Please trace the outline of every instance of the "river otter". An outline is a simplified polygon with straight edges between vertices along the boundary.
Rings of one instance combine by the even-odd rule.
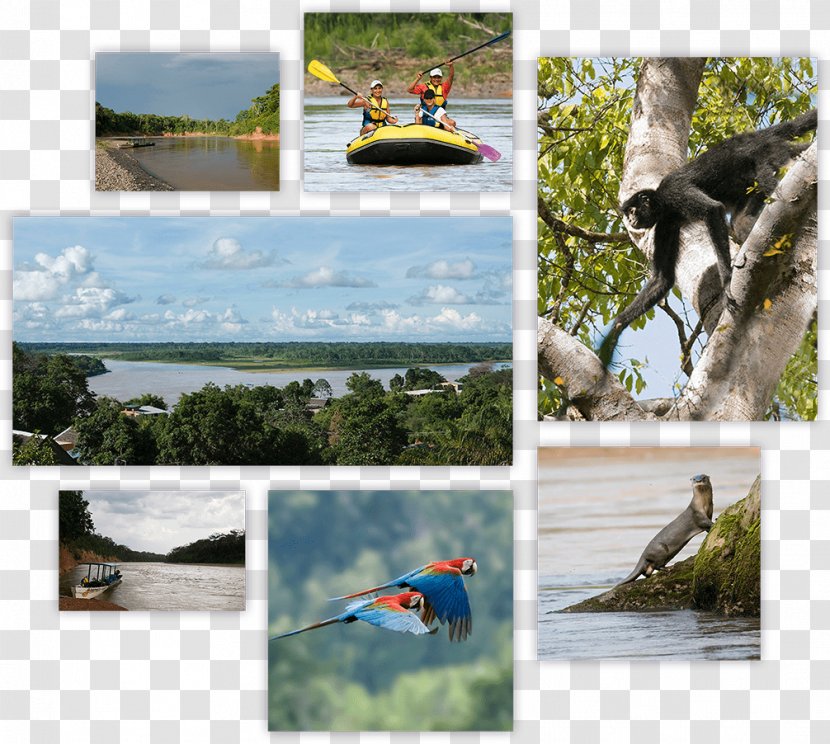
[[[634,581],[641,575],[648,577],[656,570],[662,569],[692,538],[701,532],[710,530],[713,525],[712,519],[713,509],[713,493],[709,475],[699,474],[690,479],[693,484],[693,494],[691,502],[683,512],[659,532],[647,545],[633,571],[615,586],[620,586]]]

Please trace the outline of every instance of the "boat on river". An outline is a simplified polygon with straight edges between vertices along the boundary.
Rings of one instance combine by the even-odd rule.
[[[346,147],[347,163],[357,165],[455,165],[474,164],[483,161],[477,145],[482,142],[475,134],[461,130],[450,132],[440,128],[416,124],[387,125],[352,140]]]
[[[73,597],[83,599],[92,599],[110,590],[120,584],[122,580],[122,576],[116,564],[110,563],[91,563],[79,564],[88,566],[87,575],[83,577],[80,583],[71,587]]]

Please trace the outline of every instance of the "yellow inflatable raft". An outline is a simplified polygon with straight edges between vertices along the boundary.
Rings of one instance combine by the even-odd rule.
[[[473,164],[481,162],[482,156],[478,149],[476,141],[480,142],[476,136],[468,132],[452,133],[439,128],[416,124],[387,125],[365,135],[359,136],[346,146],[347,163],[359,165],[434,165]]]

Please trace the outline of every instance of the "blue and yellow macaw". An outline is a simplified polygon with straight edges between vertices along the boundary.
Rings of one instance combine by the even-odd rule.
[[[471,634],[472,618],[470,605],[463,577],[474,575],[477,570],[477,564],[474,558],[457,558],[452,560],[431,562],[406,574],[381,585],[333,599],[349,599],[393,587],[409,588],[423,595],[423,608],[421,620],[428,627],[436,617],[441,624],[449,623],[449,641],[463,641]]]
[[[350,603],[344,612],[337,616],[303,628],[271,637],[269,641],[286,637],[339,622],[348,623],[361,620],[375,626],[401,632],[409,632],[417,635],[430,633],[429,628],[412,611],[417,612],[423,608],[423,594],[416,592],[408,592],[395,595],[391,595]]]

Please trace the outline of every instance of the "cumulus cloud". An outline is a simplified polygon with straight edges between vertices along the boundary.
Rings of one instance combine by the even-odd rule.
[[[407,269],[406,278],[424,278],[438,280],[464,280],[476,278],[476,268],[474,263],[471,259],[467,258],[461,261],[453,263],[442,259],[423,266],[414,266]]]
[[[377,302],[353,302],[346,306],[346,310],[367,313],[374,313],[382,310],[395,309],[399,307],[398,303],[393,303],[385,301],[381,301]]]
[[[440,329],[446,331],[467,331],[480,330],[482,323],[481,317],[475,313],[463,315],[453,308],[444,307],[438,315],[431,317],[423,317],[418,315],[404,316],[395,311],[384,311],[383,316],[383,324],[385,329],[390,332],[419,333],[429,333]]]
[[[168,309],[163,316],[165,326],[172,329],[186,330],[192,328],[199,328],[205,330],[210,330],[211,326],[217,327],[227,332],[236,333],[249,321],[245,320],[235,306],[226,308],[223,312],[213,313],[205,309],[199,309],[189,308],[181,314]]]
[[[212,298],[208,297],[192,297],[184,299],[181,304],[185,307],[189,308],[207,302]]]
[[[203,268],[210,269],[241,270],[248,270],[270,266],[274,264],[276,257],[273,252],[266,253],[259,250],[245,250],[237,240],[232,238],[219,238],[213,244],[210,249],[206,260],[199,265]]]
[[[423,290],[420,295],[409,298],[410,303],[419,305],[424,304],[471,304],[473,301],[470,297],[452,287],[438,284],[428,287]]]
[[[371,321],[368,315],[353,312],[342,315],[332,310],[326,309],[317,310],[313,309],[301,311],[293,306],[290,312],[285,313],[274,306],[271,316],[274,331],[288,331],[302,329],[318,329],[337,328],[341,330],[370,327]]]
[[[90,284],[97,280],[97,276],[93,270],[93,259],[88,250],[82,246],[76,245],[65,249],[54,258],[44,253],[37,253],[34,260],[37,267],[24,266],[15,271],[13,285],[14,299],[18,301],[41,301],[54,299],[64,287],[74,282]]]
[[[170,294],[165,294],[159,296],[156,300],[156,304],[161,305],[165,305],[174,304],[176,301],[176,297]]]
[[[294,277],[287,282],[280,285],[284,287],[301,288],[340,287],[359,288],[377,287],[377,283],[365,278],[352,275],[347,272],[335,271],[332,267],[322,266],[303,275]]]
[[[66,298],[64,304],[55,311],[56,318],[80,318],[101,317],[120,305],[128,304],[135,301],[136,297],[130,297],[119,290],[108,287],[78,287],[72,296]]]

